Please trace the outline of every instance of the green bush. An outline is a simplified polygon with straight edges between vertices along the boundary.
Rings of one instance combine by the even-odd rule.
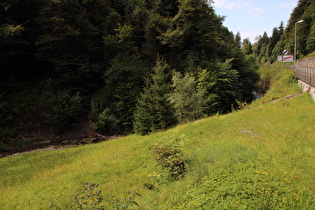
[[[7,138],[14,137],[16,134],[16,129],[13,128],[3,127],[1,128],[0,129],[0,138]]]
[[[98,184],[90,183],[85,183],[83,186],[84,190],[74,195],[75,200],[74,204],[75,203],[72,207],[72,208],[81,209],[90,209],[88,208],[104,209],[105,206],[102,205],[103,200],[102,191],[97,190]]]
[[[11,123],[14,117],[12,112],[10,109],[10,105],[7,103],[5,95],[6,95],[6,92],[2,92],[1,94],[0,92],[0,138],[6,137],[10,137],[14,136],[14,132],[15,133],[13,129],[8,128],[8,124]]]
[[[207,102],[205,94],[207,92],[202,89],[197,87],[197,83],[196,79],[193,75],[189,74],[185,74],[183,77],[180,72],[174,72],[172,79],[172,86],[174,90],[170,94],[169,99],[171,103],[174,107],[176,111],[176,115],[180,123],[190,122],[198,119],[203,116],[203,108]]]
[[[171,178],[176,179],[178,179],[184,176],[186,172],[187,168],[187,162],[184,158],[183,151],[182,138],[177,138],[175,139],[170,139],[172,140],[167,139],[164,141],[160,141],[156,146],[155,144],[152,148],[153,152],[158,167],[159,166],[163,168],[161,169],[166,169],[168,172]]]
[[[135,200],[136,196],[140,196],[140,194],[136,192],[129,192],[127,196],[129,198],[122,200],[116,198],[116,197],[108,195],[104,197],[102,191],[98,189],[99,185],[94,183],[86,182],[88,183],[84,183],[82,191],[74,195],[74,205],[71,207],[74,209],[98,209],[102,210],[109,209],[129,209],[134,205],[138,206],[138,204]]]
[[[79,93],[72,94],[68,91],[64,90],[65,91],[60,91],[56,92],[52,91],[46,91],[46,101],[45,103],[47,110],[46,114],[47,120],[54,129],[55,133],[60,133],[75,124],[81,116],[82,109],[81,102],[81,97]]]
[[[108,108],[103,111],[103,112],[99,114],[96,120],[92,121],[91,122],[91,127],[95,130],[102,133],[108,133],[112,131],[118,130],[119,122],[119,121],[115,116],[111,114],[110,110]]]
[[[16,136],[18,128],[16,127],[19,123],[21,121],[29,120],[33,117],[33,113],[36,113],[36,110],[38,110],[42,104],[42,99],[40,95],[39,91],[34,91],[32,88],[24,86],[19,86],[11,89],[15,90],[7,91],[0,91],[0,138],[11,138]]]

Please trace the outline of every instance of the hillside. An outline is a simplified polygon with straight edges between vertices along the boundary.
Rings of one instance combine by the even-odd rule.
[[[236,100],[249,103],[254,99],[255,84],[259,79],[256,62],[242,54],[239,37],[223,25],[224,18],[216,14],[211,1],[199,0],[145,1],[141,0],[68,0],[64,1],[48,0],[17,0],[0,3],[0,76],[0,152],[10,153],[18,146],[31,142],[58,141],[58,136],[64,135],[83,121],[99,133],[106,135],[118,134],[124,135],[136,132],[140,134],[169,128],[181,123],[194,120],[217,113],[226,113],[231,111],[231,107],[236,105]],[[187,92],[196,99],[184,104],[177,98],[186,97]],[[191,82],[184,85],[179,81],[188,76]],[[178,112],[188,112],[184,117],[178,117]],[[169,96],[175,99],[171,103],[165,100]]]
[[[0,158],[0,203],[1,209],[68,209],[73,206],[80,207],[74,195],[84,191],[93,192],[91,198],[98,199],[100,205],[110,209],[258,209],[314,209],[315,179],[315,132],[314,127],[315,105],[307,94],[302,94],[297,97],[285,100],[285,96],[299,93],[294,74],[288,69],[279,70],[272,66],[265,66],[261,71],[265,73],[269,71],[277,72],[276,76],[272,76],[272,87],[265,97],[242,109],[226,115],[217,115],[187,124],[183,124],[169,130],[146,136],[133,135],[97,144],[81,146],[75,148],[51,151],[27,153],[14,157]],[[87,182],[99,184],[98,188],[90,183],[85,189],[81,186]],[[78,201],[82,206],[85,199],[77,194]],[[98,194],[96,190],[102,190],[102,195]]]

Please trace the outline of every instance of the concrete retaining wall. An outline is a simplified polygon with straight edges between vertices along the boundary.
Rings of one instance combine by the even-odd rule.
[[[313,75],[314,77],[314,70],[313,70],[307,74],[305,70],[301,72],[297,72],[299,69],[299,67],[302,67],[302,69],[308,68],[312,68],[315,69],[315,57],[308,57],[310,58],[305,58],[297,61],[296,64],[298,67],[295,69],[298,77],[299,79],[298,83],[301,88],[303,92],[308,92],[312,98],[315,103],[315,89],[313,80],[309,81],[307,75],[308,77],[310,73],[312,77]],[[311,84],[306,83],[307,81]],[[302,73],[302,75],[301,77],[300,73]],[[303,76],[304,73],[305,75]],[[303,80],[305,81],[302,81]]]
[[[315,103],[315,87],[311,86],[308,84],[300,80],[299,79],[298,83],[301,88],[303,92],[308,92],[312,98]]]

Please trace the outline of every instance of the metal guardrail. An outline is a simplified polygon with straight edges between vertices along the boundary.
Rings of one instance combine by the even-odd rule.
[[[313,68],[303,67],[295,66],[295,71],[297,78],[310,85],[314,87],[315,87],[315,69]]]

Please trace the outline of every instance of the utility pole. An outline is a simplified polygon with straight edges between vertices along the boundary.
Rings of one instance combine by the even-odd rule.
[[[295,25],[295,36],[294,41],[295,39],[294,50],[294,66],[296,66],[297,51],[297,34],[296,27],[298,23],[304,22],[304,20],[300,20],[296,22]]]

